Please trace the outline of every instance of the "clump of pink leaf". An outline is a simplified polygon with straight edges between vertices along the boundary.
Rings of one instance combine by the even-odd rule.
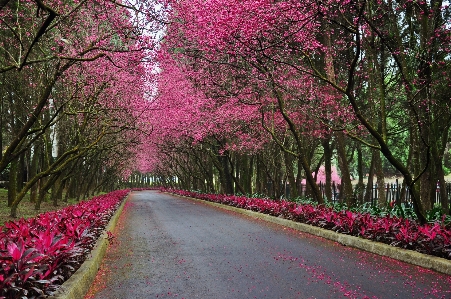
[[[441,223],[432,223],[421,225],[415,221],[391,216],[377,217],[367,213],[357,213],[349,211],[337,211],[323,205],[299,204],[284,200],[277,201],[264,198],[250,198],[243,196],[212,194],[208,194],[172,189],[161,189],[165,191],[184,196],[220,203],[288,219],[312,225],[342,233],[388,244],[394,246],[444,258],[451,259],[451,231]]]
[[[34,218],[7,222],[0,230],[0,298],[21,298],[25,296],[35,297],[49,295],[75,271],[85,259],[123,199],[128,194],[129,190],[119,190],[103,195],[97,196],[87,201],[83,201],[76,205],[70,206],[60,210],[41,214]]]

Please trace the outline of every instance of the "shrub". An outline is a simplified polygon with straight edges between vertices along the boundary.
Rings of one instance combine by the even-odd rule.
[[[36,298],[41,296],[50,295],[79,268],[93,247],[115,211],[130,190],[120,190],[95,197],[90,200],[56,211],[44,213],[33,218],[7,222],[0,230],[0,298]]]
[[[449,221],[449,216],[443,215],[439,220],[420,226],[416,220],[400,217],[398,215],[407,215],[411,212],[408,207],[394,207],[388,210],[366,205],[363,212],[357,210],[349,211],[342,205],[315,205],[311,203],[300,203],[282,200],[276,201],[265,198],[249,198],[242,196],[237,196],[210,194],[171,189],[160,189],[163,191],[224,204],[285,218],[338,232],[388,244],[406,249],[415,250],[419,252],[444,258],[451,259],[451,232],[446,226]],[[436,218],[437,211],[433,211]]]

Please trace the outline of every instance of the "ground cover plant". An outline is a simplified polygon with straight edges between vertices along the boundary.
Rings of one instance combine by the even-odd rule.
[[[365,212],[355,212],[347,210],[337,210],[330,206],[298,203],[284,200],[277,201],[265,198],[253,198],[242,196],[215,194],[205,194],[189,191],[163,188],[162,191],[237,207],[288,219],[312,225],[342,233],[388,244],[394,246],[444,258],[451,259],[451,233],[450,224],[445,215],[438,221],[421,225],[415,220],[399,217],[389,214],[378,216]]]
[[[56,289],[76,271],[86,258],[117,208],[130,190],[119,190],[110,193],[97,196],[91,199],[62,209],[41,214],[34,218],[16,220],[5,223],[0,232],[0,298],[42,298],[53,293]]]
[[[26,194],[17,211],[17,218],[10,217],[10,207],[7,206],[7,201],[8,197],[6,189],[0,189],[0,226],[2,226],[8,221],[14,220],[18,218],[30,218],[35,217],[40,214],[46,212],[58,210],[71,205],[77,204],[80,201],[74,198],[70,198],[66,201],[59,201],[57,206],[55,206],[53,201],[47,200],[42,201],[40,205],[39,210],[36,210],[36,204],[29,199],[29,193]]]

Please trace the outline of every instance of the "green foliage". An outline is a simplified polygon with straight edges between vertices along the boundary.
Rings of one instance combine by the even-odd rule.
[[[403,203],[400,205],[395,205],[391,208],[388,208],[389,211],[391,216],[402,218],[413,219],[417,219],[416,215],[412,207]]]
[[[347,203],[341,202],[332,202],[326,201],[325,205],[328,207],[330,207],[335,211],[337,212],[349,210],[346,204]]]
[[[437,222],[441,222],[445,225],[447,225],[447,226],[451,224],[451,215],[448,215],[444,214],[442,207],[440,205],[436,204],[430,211],[429,210],[426,216],[427,221],[431,223]]]
[[[383,217],[387,215],[387,210],[376,205],[372,204],[368,202],[369,203],[365,203],[360,206],[355,207],[351,210],[354,212],[364,213],[368,213],[374,216]]]
[[[361,205],[348,208],[346,203],[340,202],[326,202],[325,205],[332,208],[335,212],[346,211],[350,211],[356,213],[367,213],[373,216],[382,217],[386,217],[386,216],[417,220],[417,218],[413,208],[410,205],[403,203],[401,205],[397,205],[381,207],[377,205],[369,203],[365,203]],[[451,215],[445,215],[442,209],[438,204],[433,209],[428,212],[427,217],[428,222],[444,222],[445,225],[449,225],[451,222]],[[317,205],[314,201],[302,201],[298,201],[298,203]]]
[[[317,205],[317,204],[312,198],[305,196],[302,196],[294,198],[287,200],[293,202],[300,204],[304,204]]]
[[[354,206],[349,208],[344,202],[335,202],[326,200],[324,206],[331,208],[336,212],[349,211],[354,213],[369,214],[376,217],[385,217],[387,216],[414,220],[418,220],[413,208],[408,204],[403,203],[400,205],[389,205],[381,207],[376,204],[366,203]],[[445,215],[440,205],[435,205],[427,214],[427,221],[431,223],[441,222],[445,225],[451,225],[451,215]],[[318,203],[311,198],[306,196],[302,196],[294,198],[288,199],[285,200],[299,204],[306,205],[318,206]],[[244,196],[250,198],[254,198],[269,199],[266,195],[257,193],[251,194],[247,194],[237,193],[236,196]],[[203,194],[200,190],[189,190],[192,192]]]
[[[444,173],[445,176],[449,175],[451,173],[451,169],[443,165],[443,169]]]
[[[254,194],[245,195],[251,198],[267,198],[267,195],[258,193],[252,193]]]

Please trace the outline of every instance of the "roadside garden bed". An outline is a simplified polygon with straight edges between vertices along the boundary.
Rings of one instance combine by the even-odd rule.
[[[52,293],[78,269],[84,261],[121,203],[130,190],[119,190],[110,193],[94,197],[89,200],[55,211],[43,213],[34,218],[17,220],[5,223],[0,232],[0,298],[44,298]]]
[[[161,191],[213,202],[224,204],[284,218],[334,231],[339,233],[346,234],[403,248],[451,260],[451,231],[443,216],[442,221],[420,225],[414,220],[388,215],[384,217],[374,216],[368,213],[361,213],[344,210],[338,211],[324,205],[300,204],[284,200],[277,201],[269,199],[217,194],[209,194],[173,189],[161,189]]]

